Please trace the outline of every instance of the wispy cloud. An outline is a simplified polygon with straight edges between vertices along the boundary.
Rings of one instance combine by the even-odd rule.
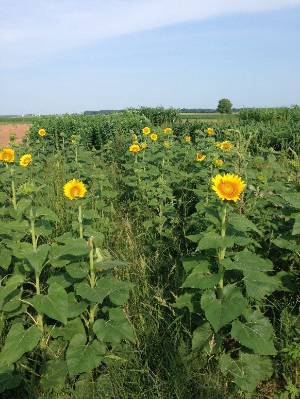
[[[0,68],[9,68],[35,62],[41,58],[51,57],[107,38],[141,31],[189,21],[197,21],[225,14],[266,11],[300,4],[300,0],[211,0],[207,2],[195,0],[42,0],[0,0]]]

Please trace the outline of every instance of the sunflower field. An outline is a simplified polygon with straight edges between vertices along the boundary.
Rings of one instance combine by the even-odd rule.
[[[23,145],[11,143],[0,151],[0,395],[4,399],[32,398],[45,399],[113,398],[118,399],[190,399],[259,398],[295,399],[300,396],[299,301],[300,229],[300,171],[298,121],[242,121],[234,123],[173,123],[154,126],[146,116],[133,110],[118,115],[39,118],[32,126]]]

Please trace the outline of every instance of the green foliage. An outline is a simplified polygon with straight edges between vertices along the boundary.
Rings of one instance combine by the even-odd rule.
[[[230,114],[232,111],[232,104],[230,100],[226,98],[222,98],[224,99],[220,99],[218,103],[217,111],[221,113]]]

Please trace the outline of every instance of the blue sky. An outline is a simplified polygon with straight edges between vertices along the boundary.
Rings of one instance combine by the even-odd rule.
[[[64,0],[0,0],[0,114],[81,112],[85,110],[116,109],[137,106],[162,106],[215,108],[219,98],[230,97],[235,107],[250,106],[289,106],[300,102],[300,0],[212,0],[203,3],[198,0]]]

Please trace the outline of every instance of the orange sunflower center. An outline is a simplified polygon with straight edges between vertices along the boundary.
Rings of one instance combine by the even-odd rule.
[[[75,197],[79,196],[80,192],[80,189],[76,186],[75,186],[71,188],[70,192],[73,197]]]
[[[222,193],[227,196],[234,196],[237,192],[237,188],[235,184],[231,182],[221,182],[218,187],[218,190]]]

